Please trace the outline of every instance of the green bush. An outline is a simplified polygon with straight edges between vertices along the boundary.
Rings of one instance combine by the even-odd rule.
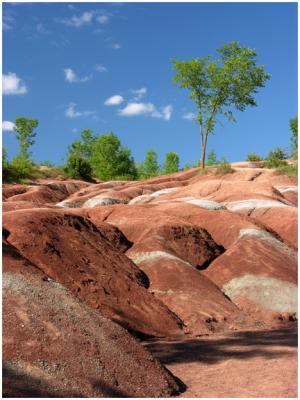
[[[216,167],[215,173],[218,175],[223,175],[231,173],[235,172],[234,171],[231,166],[229,162],[223,157],[219,163],[217,165],[217,169]]]
[[[286,165],[282,165],[276,168],[276,172],[280,175],[285,175],[289,176],[293,178],[297,178],[298,174],[298,165],[296,164],[292,165],[284,164]]]
[[[247,155],[247,161],[262,161],[262,157],[261,157],[257,154],[253,152],[249,153]]]
[[[216,152],[213,150],[211,150],[208,154],[206,165],[209,166],[211,166],[217,164]]]
[[[293,159],[298,159],[298,118],[297,116],[295,117],[290,119],[289,123],[290,129],[292,132],[291,142],[292,144],[291,155]]]
[[[67,163],[65,167],[65,171],[68,176],[74,179],[92,180],[92,168],[89,162],[85,159],[77,155],[70,155],[67,161]]]
[[[175,152],[171,151],[171,152],[166,153],[165,162],[163,168],[163,173],[168,174],[178,172],[179,168],[179,155]]]
[[[185,164],[183,169],[186,170],[192,169],[193,167],[191,164],[187,163]]]
[[[93,171],[98,178],[104,180],[133,180],[137,178],[137,170],[132,156],[130,150],[126,147],[122,146],[119,138],[111,132],[106,135],[102,135],[95,138],[92,145],[92,150],[91,163]]]
[[[273,150],[274,151],[269,152],[264,164],[264,167],[269,168],[276,168],[287,165],[287,162],[285,161],[288,157],[286,150],[280,147],[278,147]]]
[[[21,156],[17,156],[10,162],[4,159],[2,167],[3,182],[20,182],[25,179],[31,179],[36,169],[35,165],[32,161],[25,158]]]

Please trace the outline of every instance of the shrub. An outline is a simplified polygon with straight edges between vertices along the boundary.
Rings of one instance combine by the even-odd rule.
[[[247,155],[247,161],[262,161],[262,157],[261,157],[257,154],[253,152],[249,153]]]
[[[101,135],[94,139],[92,146],[91,164],[94,172],[97,177],[104,180],[124,179],[129,180],[137,178],[137,170],[133,158],[129,149],[121,145],[119,138],[111,132],[106,135]]]
[[[165,161],[163,169],[163,171],[166,175],[167,174],[178,172],[179,168],[179,155],[175,152],[171,151],[171,152],[166,153]]]
[[[143,164],[144,164],[145,178],[149,178],[154,177],[159,175],[160,169],[158,162],[158,157],[157,152],[153,149],[149,149],[146,154],[145,160]]]
[[[216,152],[213,150],[211,150],[208,154],[206,165],[209,166],[211,166],[217,164]]]
[[[297,159],[298,157],[298,118],[297,116],[295,117],[290,119],[289,124],[291,132],[292,130],[292,135],[291,139],[292,147],[291,154],[293,159]]]
[[[76,179],[91,180],[92,178],[92,168],[89,162],[85,159],[79,156],[75,155],[70,155],[68,159],[67,163],[65,167],[65,171],[70,178]]]
[[[231,166],[229,162],[223,157],[219,163],[218,162],[217,167],[215,173],[218,175],[223,175],[231,173],[235,172],[234,171]]]
[[[287,165],[282,165],[276,168],[276,172],[280,175],[285,175],[289,176],[293,178],[297,178],[298,174],[298,166],[297,164],[291,165],[285,164]]]
[[[264,164],[264,167],[269,168],[277,168],[282,166],[287,165],[287,162],[285,160],[288,158],[286,150],[280,147],[278,147],[273,150],[274,151],[269,152],[269,153]]]
[[[184,166],[184,170],[188,170],[194,167],[190,164],[188,163],[187,162]]]

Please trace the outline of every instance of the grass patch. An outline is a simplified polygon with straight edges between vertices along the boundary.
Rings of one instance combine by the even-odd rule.
[[[292,178],[297,178],[298,176],[298,166],[297,164],[291,165],[285,164],[287,165],[282,165],[276,168],[276,170],[277,174],[282,175],[286,175]]]
[[[226,159],[222,159],[221,162],[218,163],[215,170],[215,174],[218,175],[224,175],[229,174],[234,172],[230,164]]]
[[[247,155],[247,161],[262,161],[262,157],[257,154],[253,152],[249,153]]]

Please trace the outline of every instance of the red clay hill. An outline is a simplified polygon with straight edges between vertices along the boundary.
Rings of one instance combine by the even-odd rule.
[[[212,344],[219,337],[250,332],[263,333],[293,328],[297,319],[297,184],[293,179],[269,170],[242,163],[234,166],[234,172],[221,176],[214,173],[200,174],[198,168],[152,179],[132,182],[122,181],[91,183],[74,180],[40,180],[28,185],[3,185],[3,367],[3,393],[5,397],[168,397],[177,395],[201,397],[201,391],[211,397],[197,373],[202,374],[205,360],[200,358],[204,347],[195,346],[200,355],[190,362],[186,360],[188,352],[174,353],[174,343],[199,344],[204,338]],[[275,378],[280,363],[269,365],[270,379]],[[290,374],[294,373],[296,361],[291,351]],[[238,397],[248,394],[244,382]],[[226,397],[232,392],[224,390],[214,395]],[[293,395],[295,389],[275,393]],[[177,377],[161,365],[166,364]],[[257,361],[256,371],[264,366]],[[154,351],[160,361],[149,352]]]

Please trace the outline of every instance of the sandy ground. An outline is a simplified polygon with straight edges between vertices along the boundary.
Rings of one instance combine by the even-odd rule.
[[[164,363],[167,368],[187,385],[187,390],[179,397],[205,397],[212,398],[235,397],[288,397],[297,398],[297,329],[294,327],[269,331],[243,332],[237,332],[233,334],[208,336],[197,339],[188,339],[184,341],[150,340],[143,344]]]

